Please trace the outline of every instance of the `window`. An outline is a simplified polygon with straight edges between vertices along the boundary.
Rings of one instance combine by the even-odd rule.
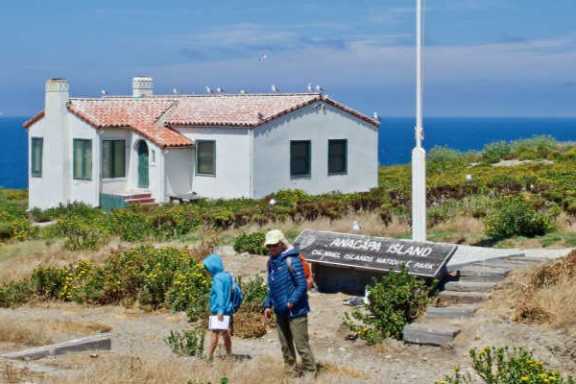
[[[43,150],[43,138],[33,137],[31,140],[31,175],[34,177],[42,177],[42,172]]]
[[[347,140],[343,139],[341,140],[328,140],[328,175],[339,174],[347,174]]]
[[[121,178],[126,176],[125,163],[125,158],[126,146],[124,140],[104,140],[102,144],[102,174],[103,178]]]
[[[311,172],[311,141],[290,141],[290,170],[291,176],[296,177],[301,177],[310,176]]]
[[[92,180],[92,141],[85,139],[73,139],[73,178],[79,180]]]
[[[197,141],[197,174],[202,175],[206,175],[215,176],[216,170],[216,154],[215,141]]]

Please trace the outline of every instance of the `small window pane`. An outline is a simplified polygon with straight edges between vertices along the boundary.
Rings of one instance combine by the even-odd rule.
[[[73,178],[81,180],[91,180],[92,176],[92,141],[84,139],[74,139],[73,144]]]
[[[328,157],[328,170],[329,174],[347,174],[347,140],[329,140]]]
[[[215,175],[215,141],[197,141],[197,173],[203,175]]]
[[[125,177],[125,142],[122,140],[118,140],[114,142],[113,171],[113,176],[118,178]]]
[[[33,177],[42,177],[42,171],[43,149],[43,138],[32,138],[31,163],[31,173]]]
[[[291,141],[290,151],[291,159],[290,164],[290,168],[291,176],[309,176],[311,168],[311,141]]]
[[[102,146],[102,178],[112,178],[112,166],[113,162],[112,147],[112,141],[104,140]]]
[[[118,178],[125,177],[125,152],[126,148],[124,140],[104,140],[102,150],[102,174],[104,178]]]

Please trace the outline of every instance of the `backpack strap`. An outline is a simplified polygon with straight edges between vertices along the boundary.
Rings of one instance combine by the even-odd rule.
[[[289,270],[291,274],[294,274],[295,271],[293,266],[292,263],[292,257],[286,257],[286,263]]]

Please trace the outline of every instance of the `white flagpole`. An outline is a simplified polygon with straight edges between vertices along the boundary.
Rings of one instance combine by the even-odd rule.
[[[426,168],[425,163],[426,153],[422,146],[423,136],[423,109],[422,94],[423,90],[422,71],[422,14],[423,10],[422,3],[423,0],[417,0],[416,27],[416,113],[415,140],[415,146],[412,152],[412,239],[415,241],[426,241]]]

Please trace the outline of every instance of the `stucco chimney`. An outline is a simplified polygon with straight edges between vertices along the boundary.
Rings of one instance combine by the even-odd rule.
[[[67,80],[58,78],[48,79],[45,86],[45,114],[48,116],[61,116],[65,113],[66,105],[69,100],[69,84]]]
[[[133,97],[145,97],[153,95],[153,79],[150,77],[134,77],[132,83]]]

